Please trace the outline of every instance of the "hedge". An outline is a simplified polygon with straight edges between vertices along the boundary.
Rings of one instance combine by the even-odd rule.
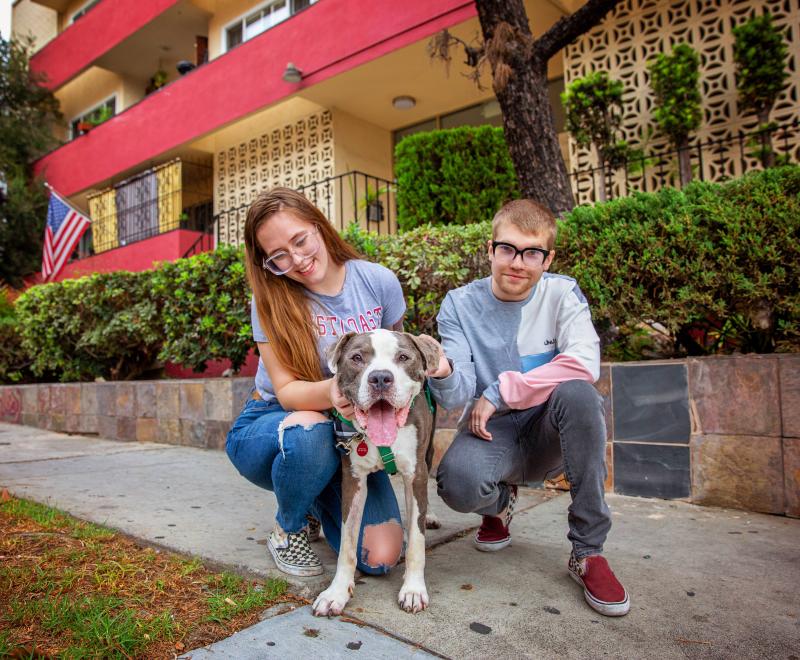
[[[591,304],[595,322],[603,338],[606,359],[640,359],[654,343],[654,328],[663,331],[659,354],[800,351],[800,167],[793,166],[756,173],[725,184],[694,183],[682,191],[667,189],[576,209],[560,222],[553,271],[575,276]],[[167,360],[201,370],[208,359],[228,357],[238,369],[252,346],[248,294],[240,248],[225,247],[163,266],[153,272],[107,274],[32,287],[15,302],[14,315],[6,313],[0,337],[20,336],[21,357],[15,348],[0,350],[0,379],[13,382],[14,365],[29,363],[36,377],[69,380],[136,377],[158,368]],[[490,234],[489,221],[463,226],[424,226],[393,236],[377,236],[351,226],[344,235],[365,257],[386,265],[398,275],[407,298],[406,328],[435,335],[435,315],[446,291],[489,273],[485,246]]]
[[[398,226],[404,231],[422,224],[462,225],[490,219],[503,203],[518,196],[518,183],[501,128],[482,126],[478,127],[465,127],[414,134],[401,140],[395,148],[395,171],[397,179]]]

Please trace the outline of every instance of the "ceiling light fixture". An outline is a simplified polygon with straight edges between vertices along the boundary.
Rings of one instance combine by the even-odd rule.
[[[392,101],[392,104],[395,109],[402,109],[400,110],[409,109],[415,107],[416,103],[416,99],[414,97],[407,95],[396,96]]]
[[[297,83],[301,82],[303,76],[302,71],[295,66],[292,62],[288,62],[286,68],[282,75],[283,80],[288,83]]]

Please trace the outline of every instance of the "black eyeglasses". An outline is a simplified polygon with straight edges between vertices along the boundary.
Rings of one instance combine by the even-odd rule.
[[[515,260],[517,255],[521,255],[523,264],[530,267],[540,267],[551,252],[542,248],[534,247],[519,249],[515,246],[508,243],[496,241],[491,242],[493,254],[498,263],[505,265],[511,264]]]

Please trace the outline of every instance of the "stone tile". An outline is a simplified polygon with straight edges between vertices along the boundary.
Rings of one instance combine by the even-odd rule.
[[[437,407],[436,420],[436,429],[453,429],[457,428],[457,423],[460,418],[463,408],[461,407],[450,410],[446,410],[440,406]]]
[[[79,432],[83,434],[98,434],[98,415],[79,415]]]
[[[240,413],[245,403],[250,396],[254,383],[254,377],[237,377],[231,379],[232,383],[231,388],[232,392],[231,411],[231,420],[235,420]]]
[[[777,361],[779,366],[780,392],[782,419],[782,435],[785,437],[800,438],[800,355],[795,354],[791,355],[781,355]]]
[[[437,428],[434,433],[434,453],[432,459],[431,473],[434,474],[444,455],[449,448],[456,434],[456,430],[449,428]]]
[[[23,413],[38,413],[39,409],[38,404],[38,393],[39,385],[26,385],[21,387],[22,395],[22,409]]]
[[[65,409],[67,414],[76,415],[81,414],[81,383],[72,383],[64,386],[65,390],[65,395],[66,405]]]
[[[180,399],[179,418],[199,422],[203,421],[205,416],[204,403],[204,391],[205,387],[204,382],[200,381],[191,382],[187,381],[183,381],[180,385]]]
[[[65,431],[68,433],[80,433],[81,430],[80,425],[81,427],[80,420],[81,416],[77,414],[68,413],[66,416],[66,420]]]
[[[200,421],[196,421],[189,419],[180,419],[180,444],[200,448],[206,448],[206,426],[204,422]]]
[[[96,383],[85,383],[81,385],[81,414],[86,415],[98,415],[98,389],[99,385]]]
[[[37,412],[23,412],[21,418],[21,423],[27,426],[38,427],[39,415]]]
[[[136,441],[137,437],[137,419],[133,417],[117,417],[117,434],[116,438],[119,440],[128,441]]]
[[[136,440],[140,442],[158,442],[158,420],[154,418],[137,418],[136,423]]]
[[[51,429],[51,415],[47,413],[41,413],[37,415],[37,422],[36,427],[43,429]]]
[[[112,415],[97,415],[97,432],[99,437],[107,439],[117,439],[117,418]]]
[[[780,436],[781,432],[778,386],[778,361],[772,357],[756,356],[736,356],[732,357],[698,358],[689,360],[689,374],[690,392],[697,415],[695,432],[699,434],[767,436]]]
[[[209,420],[205,422],[205,445],[207,449],[224,450],[225,448],[227,434],[231,426],[231,421]]]
[[[615,442],[632,441],[688,444],[691,432],[686,367],[684,363],[674,363],[640,364],[627,366],[613,365],[611,369],[613,409],[613,437]]]
[[[666,499],[689,498],[690,491],[689,447],[685,446],[614,442],[613,462],[615,493],[626,495],[661,498]]]
[[[66,385],[60,384],[54,384],[50,386],[50,399],[49,410],[50,414],[57,414],[62,415],[66,414]]]
[[[231,422],[233,394],[232,389],[232,383],[230,378],[204,379],[204,418],[207,420],[214,420],[227,422]]]
[[[37,412],[41,414],[48,414],[50,409],[50,385],[39,385],[37,391]]]
[[[47,428],[53,431],[62,433],[66,431],[66,415],[61,413],[54,413],[49,416],[49,422]]]
[[[605,492],[614,492],[614,475],[613,452],[613,443],[608,442],[606,446],[606,457],[607,477],[604,486]]]
[[[692,441],[692,501],[698,504],[722,506],[769,513],[784,513],[784,475],[782,467],[781,439],[763,436],[717,435],[695,435]]]
[[[22,408],[22,393],[19,387],[2,387],[0,390],[0,420],[4,422],[18,424],[21,422]]]
[[[126,417],[132,418],[136,416],[136,385],[132,383],[121,383],[116,383],[116,408],[115,413],[119,418]]]
[[[603,404],[607,433],[606,438],[610,443],[613,439],[613,416],[612,393],[611,368],[609,364],[601,364],[599,379],[594,385],[603,398]]]
[[[136,382],[136,418],[156,418],[156,382]]]
[[[179,418],[180,401],[179,396],[180,382],[160,381],[156,383],[156,413],[158,418],[166,420],[175,419]]]
[[[783,438],[782,444],[783,448],[784,484],[785,498],[785,506],[786,514],[793,517],[800,517],[800,438]]]
[[[181,428],[179,419],[174,418],[172,419],[158,419],[158,442],[175,445],[181,445]]]
[[[116,383],[96,383],[96,414],[103,416],[116,416],[116,406],[117,402],[116,391]]]

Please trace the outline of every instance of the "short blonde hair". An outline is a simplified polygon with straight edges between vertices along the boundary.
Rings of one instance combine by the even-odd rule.
[[[506,203],[495,215],[492,222],[492,238],[496,239],[499,226],[505,222],[509,222],[525,233],[535,234],[545,239],[547,250],[554,249],[557,229],[555,216],[547,207],[533,200],[527,199],[520,199]]]

